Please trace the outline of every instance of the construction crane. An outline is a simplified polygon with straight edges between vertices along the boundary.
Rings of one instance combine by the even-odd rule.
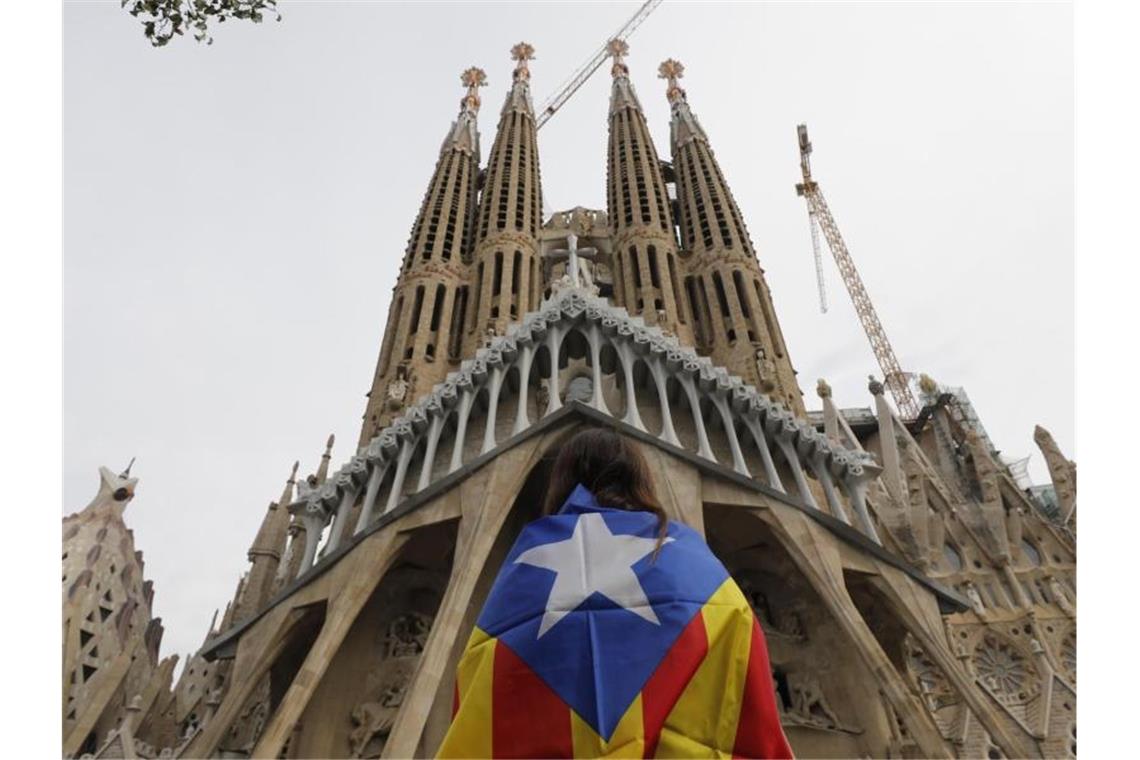
[[[540,129],[570,98],[602,64],[609,55],[608,45],[615,39],[626,40],[659,5],[664,0],[647,0],[629,20],[603,43],[601,47],[561,85],[555,93],[542,106],[536,122],[536,129]]]
[[[890,391],[898,409],[904,419],[913,420],[919,416],[919,408],[909,386],[907,375],[902,371],[894,351],[817,182],[811,177],[810,156],[812,149],[806,125],[802,124],[797,127],[803,182],[796,185],[797,194],[806,199],[813,236],[813,242],[817,271],[820,282],[820,298],[826,312],[823,287],[821,257],[816,226],[822,231],[832,253],[861,323],[884,376],[884,383]]]
[[[823,270],[822,256],[819,235],[819,225],[810,201],[807,200],[808,213],[811,239],[817,280],[817,288],[821,313],[827,313],[828,309],[826,288]]]

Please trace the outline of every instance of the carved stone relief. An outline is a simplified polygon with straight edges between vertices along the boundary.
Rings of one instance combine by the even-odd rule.
[[[746,575],[738,579],[738,584],[757,617],[767,638],[784,638],[797,642],[806,642],[807,636],[800,615],[786,604],[778,605],[773,609],[767,597],[757,586],[757,581]]]
[[[993,634],[986,634],[976,647],[972,658],[978,679],[1005,705],[1022,705],[1037,694],[1040,687],[1038,674],[1035,665],[1015,645]]]
[[[1074,686],[1076,682],[1076,660],[1077,656],[1076,641],[1076,633],[1072,632],[1063,639],[1060,646],[1060,654],[1059,658],[1067,676],[1071,679]]]
[[[348,741],[352,758],[377,758],[381,755],[412,678],[419,655],[423,652],[433,621],[433,617],[418,611],[409,611],[398,615],[383,630],[377,648],[382,654],[382,658],[366,676],[368,687],[365,698],[353,707],[348,717],[351,724]]]
[[[395,377],[388,384],[386,390],[386,402],[390,410],[397,410],[405,406],[408,401],[408,393],[414,382],[414,370],[404,363],[397,365]]]
[[[269,714],[270,686],[270,678],[267,673],[247,699],[238,717],[234,722],[220,748],[224,752],[237,752],[249,756],[265,728]]]
[[[912,682],[917,688],[928,710],[933,714],[946,707],[957,704],[961,701],[960,697],[951,685],[947,677],[940,667],[931,659],[912,636],[908,634],[904,641],[906,668]]]

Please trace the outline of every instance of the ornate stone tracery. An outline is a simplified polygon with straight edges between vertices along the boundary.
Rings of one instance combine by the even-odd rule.
[[[987,633],[981,639],[974,651],[973,658],[974,667],[979,681],[984,685],[1002,702],[1008,705],[1023,704],[1036,695],[1040,687],[1036,666],[1012,643],[992,633]]]
[[[906,662],[906,668],[912,682],[917,688],[928,710],[933,714],[945,707],[959,703],[960,697],[951,685],[944,672],[926,653],[911,635],[907,634],[904,640],[904,651]]]

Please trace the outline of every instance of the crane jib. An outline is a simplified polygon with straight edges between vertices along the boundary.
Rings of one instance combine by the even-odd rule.
[[[536,130],[541,128],[600,67],[608,56],[608,44],[615,39],[627,39],[663,0],[647,0],[630,19],[625,22],[615,33],[604,42],[602,46],[559,87],[557,91],[544,102],[540,110],[540,115],[536,121]]]

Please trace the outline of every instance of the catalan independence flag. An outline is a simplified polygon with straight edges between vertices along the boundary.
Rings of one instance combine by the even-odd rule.
[[[527,525],[507,556],[458,666],[453,722],[438,752],[444,758],[637,757],[724,757],[787,758],[793,756],[779,722],[767,652],[761,629],[739,588],[697,533],[672,521],[658,551],[656,517],[649,513],[605,508],[580,484],[558,513]]]

